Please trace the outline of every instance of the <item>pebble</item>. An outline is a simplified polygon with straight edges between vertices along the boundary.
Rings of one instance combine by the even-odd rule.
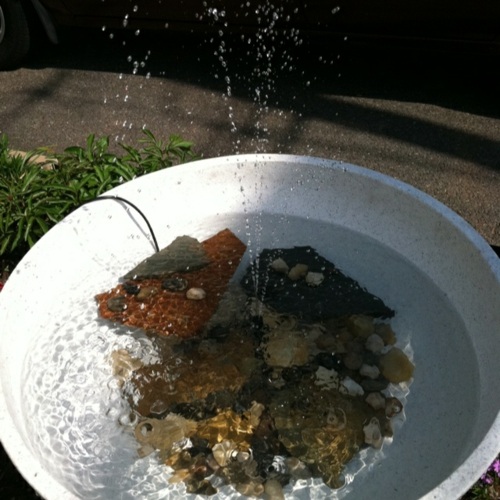
[[[202,288],[198,288],[194,287],[187,290],[186,294],[186,298],[190,300],[203,300],[206,296],[206,292]]]
[[[413,375],[414,367],[413,363],[408,358],[404,352],[398,348],[394,347],[388,352],[380,357],[379,364],[381,372],[386,379],[393,383],[399,383],[410,380]]]
[[[375,331],[383,340],[386,345],[394,345],[396,342],[396,336],[390,324],[384,323],[380,323],[375,326]]]
[[[295,281],[306,276],[308,270],[308,266],[304,264],[298,264],[293,267],[290,270],[288,274],[289,279]]]
[[[162,282],[162,288],[166,290],[175,292],[176,291],[183,291],[187,288],[188,284],[187,280],[182,278],[168,278]]]
[[[308,272],[305,277],[305,279],[306,283],[310,286],[318,286],[324,281],[324,277],[323,273],[315,272]]]
[[[305,480],[311,478],[311,472],[309,468],[302,461],[295,457],[288,457],[285,459],[285,463],[288,472],[291,476],[293,478],[297,480]]]
[[[265,344],[264,349],[266,357],[265,358],[266,362],[269,366],[282,367],[299,366],[304,365],[308,362],[309,356],[309,346],[306,339],[296,332],[285,331],[270,337]]]
[[[272,500],[284,500],[285,498],[284,494],[283,489],[280,483],[277,479],[273,479],[271,478],[266,481],[264,485],[264,492],[267,499]]]
[[[361,376],[366,377],[370,379],[376,379],[378,378],[380,374],[380,370],[377,366],[371,365],[363,364],[360,369],[359,372]]]
[[[370,445],[377,449],[380,449],[383,443],[383,437],[381,431],[379,422],[377,418],[373,417],[367,425],[363,427],[364,437],[365,435],[365,443]]]
[[[350,332],[357,336],[367,339],[375,330],[375,326],[373,322],[373,318],[368,316],[362,315],[356,315],[349,317],[347,324]]]
[[[225,440],[221,442],[216,444],[212,448],[212,453],[214,458],[219,466],[224,467],[228,465],[231,460],[232,455],[235,448],[235,444],[229,440]]]
[[[365,344],[365,348],[373,353],[378,353],[383,349],[385,345],[383,339],[378,335],[374,333],[369,336],[366,340]]]
[[[363,396],[364,392],[363,387],[349,377],[345,377],[341,382],[339,390],[341,393],[350,395],[351,396]]]
[[[387,388],[390,382],[384,378],[380,377],[377,379],[363,379],[360,383],[364,390],[368,392],[374,392],[381,391]]]
[[[137,295],[138,294],[140,290],[140,286],[134,283],[130,282],[125,282],[123,285],[123,289],[124,289],[126,293],[133,295]]]
[[[367,404],[368,404],[375,410],[381,410],[386,408],[386,401],[383,395],[379,392],[372,392],[370,393],[369,393],[365,400]]]
[[[341,408],[331,408],[328,412],[326,420],[329,425],[333,428],[333,430],[337,431],[341,430],[345,428],[347,423],[347,417],[345,411]]]
[[[394,397],[389,397],[391,398],[387,398],[385,406],[385,413],[388,418],[391,418],[396,415],[402,412],[403,408],[403,404],[398,399]]]
[[[363,364],[363,357],[361,353],[351,351],[346,354],[343,359],[343,362],[346,368],[352,370],[359,370]]]
[[[125,296],[119,295],[121,296],[112,297],[107,300],[107,307],[110,311],[117,312],[121,312],[127,308]]]
[[[319,386],[324,386],[325,389],[338,389],[339,384],[338,373],[333,369],[328,369],[322,366],[319,366],[315,374],[316,378],[315,384]]]
[[[136,296],[137,300],[142,302],[152,297],[157,294],[158,290],[156,287],[142,287]]]
[[[271,268],[275,271],[279,273],[286,274],[289,272],[289,267],[285,261],[281,258],[276,258],[271,264]]]

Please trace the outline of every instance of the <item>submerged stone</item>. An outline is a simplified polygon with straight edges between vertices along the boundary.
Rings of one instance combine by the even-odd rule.
[[[384,396],[379,392],[373,392],[369,393],[365,400],[373,409],[378,410],[385,409],[386,405],[386,400]]]
[[[135,437],[139,443],[149,445],[157,449],[170,449],[176,443],[193,435],[197,428],[197,423],[174,414],[169,414],[164,420],[152,419],[148,419],[144,420],[137,425],[135,429]]]
[[[264,343],[262,347],[265,353],[264,359],[269,366],[280,367],[300,366],[306,364],[309,358],[309,346],[306,338],[299,332],[284,330],[278,330],[269,336]]]
[[[126,274],[124,278],[129,280],[158,279],[165,278],[174,273],[183,273],[197,270],[209,264],[210,260],[205,250],[199,241],[189,236],[179,236],[172,243],[163,249],[144,260]]]
[[[217,493],[211,479],[229,484],[240,494],[283,499],[283,488],[291,480],[321,478],[330,488],[340,488],[345,482],[343,467],[367,445],[380,449],[385,436],[392,436],[391,418],[404,410],[401,401],[380,392],[388,386],[387,370],[408,372],[409,366],[390,344],[395,342],[395,334],[373,316],[394,314],[381,300],[367,292],[309,247],[295,248],[290,254],[280,250],[259,259],[266,273],[255,279],[264,295],[247,299],[254,282],[247,272],[246,292],[236,283],[237,293],[220,301],[246,247],[228,229],[201,244],[212,262],[202,268],[188,273],[174,273],[166,278],[140,281],[140,289],[156,288],[157,294],[141,302],[121,286],[97,298],[101,308],[111,296],[125,296],[127,309],[106,313],[110,319],[162,332],[170,338],[155,338],[155,359],[144,364],[121,352],[113,355],[114,373],[122,393],[139,423],[134,422],[140,457],[156,451],[160,460],[174,470],[168,481],[172,483],[184,482],[187,493],[210,495]],[[325,278],[312,287],[303,274],[294,281],[284,272],[300,263]],[[194,288],[202,288],[208,292],[202,301],[187,300],[186,293]],[[206,303],[212,304],[211,316],[202,316]],[[392,352],[397,362],[386,356]]]
[[[188,286],[188,282],[186,279],[182,278],[166,278],[162,283],[162,288],[169,291],[176,292],[182,291],[186,290]]]
[[[127,307],[126,303],[126,299],[124,296],[120,295],[119,296],[111,297],[107,300],[106,304],[109,311],[116,312],[120,312],[124,311]]]
[[[409,359],[403,351],[395,347],[388,352],[380,357],[379,363],[382,374],[386,379],[393,383],[399,383],[409,381],[413,375],[414,367],[413,363]]]
[[[383,441],[383,437],[378,419],[375,417],[373,417],[368,424],[363,427],[363,430],[365,438],[365,443],[370,445],[378,449],[382,447]]]
[[[126,282],[122,285],[124,290],[127,294],[136,295],[138,294],[140,290],[140,286],[137,284],[133,282]]]
[[[158,287],[154,286],[145,286],[140,288],[140,289],[136,295],[136,300],[140,302],[144,302],[153,297],[158,293]]]
[[[313,321],[356,314],[363,314],[375,317],[387,318],[394,316],[394,311],[385,305],[382,300],[367,291],[357,282],[344,274],[332,263],[320,255],[310,246],[285,249],[264,249],[259,256],[248,268],[241,282],[248,295],[257,297],[263,303],[281,313],[295,314],[300,320]],[[283,274],[274,270],[271,264],[278,259],[283,259],[292,269],[299,264],[300,269],[322,274],[324,278],[320,286],[309,286],[304,278],[294,280]],[[293,278],[297,278],[294,273]]]
[[[206,295],[206,293],[204,289],[196,287],[195,287],[188,289],[186,293],[186,298],[190,300],[201,300],[205,299]]]
[[[181,269],[184,271],[167,276],[169,280],[188,280],[190,288],[202,288],[206,293],[205,300],[195,301],[186,298],[185,293],[175,293],[162,287],[167,278],[142,279],[140,289],[137,295],[127,294],[123,284],[117,285],[114,289],[96,296],[101,317],[130,326],[140,328],[147,332],[161,336],[176,336],[182,338],[189,338],[200,334],[204,327],[214,314],[247,247],[227,228],[201,243],[203,256],[195,260],[200,264],[208,259],[208,263],[202,267],[193,270],[193,260],[189,261],[190,272],[186,274],[185,259],[183,266],[169,266],[168,270]],[[120,310],[110,310],[106,305],[108,299],[119,295],[124,295],[124,308]],[[200,253],[195,249],[194,254]],[[154,289],[155,293],[149,293]]]

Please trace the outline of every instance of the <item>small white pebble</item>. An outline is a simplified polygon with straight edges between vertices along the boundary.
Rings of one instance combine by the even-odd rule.
[[[373,417],[367,425],[363,427],[365,438],[365,443],[370,445],[377,449],[380,449],[383,443],[383,437],[381,431],[379,422],[377,418]]]
[[[384,409],[386,405],[386,402],[384,396],[379,392],[373,392],[369,394],[368,395],[365,400],[367,404],[371,406],[374,410],[377,410]]]
[[[186,298],[190,299],[191,300],[203,300],[206,296],[206,292],[202,288],[198,288],[194,287],[189,289],[188,289],[186,293]]]
[[[320,365],[315,373],[316,377],[315,385],[322,386],[326,389],[337,389],[339,384],[338,373],[333,369],[328,369]]]
[[[342,381],[339,389],[341,393],[346,394],[353,396],[360,396],[364,395],[364,390],[359,384],[349,377],[345,377]]]
[[[286,263],[282,258],[276,258],[271,264],[271,268],[275,271],[280,273],[287,274],[289,270],[289,266]]]
[[[323,273],[315,272],[308,272],[305,278],[306,283],[310,286],[318,286],[323,282],[324,278],[324,277]]]
[[[304,264],[298,264],[293,267],[290,270],[288,274],[289,279],[295,281],[306,276],[308,270],[308,266]]]
[[[379,335],[375,334],[371,334],[367,339],[365,344],[365,348],[370,351],[374,353],[379,353],[383,349],[385,345],[383,340]]]

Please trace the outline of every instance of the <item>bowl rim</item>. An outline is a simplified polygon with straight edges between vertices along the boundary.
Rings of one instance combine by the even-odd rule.
[[[401,192],[417,200],[451,224],[472,244],[500,283],[500,260],[488,243],[468,222],[450,208],[431,196],[403,181],[370,169],[345,162],[318,157],[282,154],[242,154],[197,160],[189,164],[189,168],[205,169],[214,168],[234,167],[237,163],[246,162],[270,163],[277,162],[293,165],[306,164],[310,166],[340,170],[355,175],[363,176]],[[2,381],[0,381],[0,439],[6,452],[18,470],[36,491],[45,498],[54,498],[67,500],[79,498],[50,475],[36,458],[27,445],[7,407]],[[479,445],[460,466],[423,498],[446,499],[456,494],[461,489],[465,492],[470,485],[470,476],[478,473],[478,469],[485,470],[498,454],[495,444],[500,433],[500,410],[491,427]],[[111,190],[104,194],[119,194],[122,187],[152,175],[164,175],[169,172],[188,167],[181,165],[143,176]],[[0,295],[0,319],[2,315],[2,309],[8,306],[10,291],[9,281]],[[31,260],[29,251],[18,265],[24,266]]]

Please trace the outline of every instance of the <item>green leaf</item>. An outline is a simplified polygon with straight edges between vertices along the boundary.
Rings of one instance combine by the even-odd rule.
[[[49,228],[45,221],[40,217],[36,217],[35,219],[37,223],[43,234],[46,234],[49,230]]]
[[[28,241],[30,234],[31,228],[35,220],[35,218],[31,216],[32,217],[28,217],[26,227],[24,231],[24,235],[23,237],[24,241]]]
[[[11,234],[4,234],[0,248],[0,255],[4,255],[6,252],[8,247],[9,247],[11,240]]]
[[[18,229],[16,234],[12,242],[11,247],[11,251],[14,251],[20,243],[22,234],[23,234],[24,224],[24,219],[22,218],[18,220]]]
[[[77,157],[78,158],[82,157],[84,152],[83,148],[82,148],[78,146],[70,146],[72,147],[67,147],[63,152],[69,155],[73,155]]]

